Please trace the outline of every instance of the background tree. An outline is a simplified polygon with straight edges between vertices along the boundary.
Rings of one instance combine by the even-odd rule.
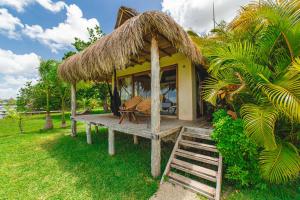
[[[6,117],[9,118],[13,119],[13,120],[17,121],[18,125],[18,127],[21,135],[24,131],[23,124],[23,117],[21,113],[17,111],[14,107],[8,105],[7,107],[6,105],[6,115],[7,113]]]
[[[51,129],[53,128],[53,124],[52,119],[50,113],[50,97],[56,82],[57,76],[57,68],[58,62],[54,60],[47,60],[41,62],[39,69],[41,88],[44,93],[46,97],[46,122],[44,128],[45,129]]]

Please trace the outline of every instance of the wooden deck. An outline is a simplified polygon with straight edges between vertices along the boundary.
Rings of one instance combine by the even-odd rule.
[[[119,124],[119,117],[114,116],[111,114],[94,114],[92,115],[79,115],[73,118],[75,121],[82,122],[92,125],[109,127],[111,129],[115,131],[121,132],[138,136],[151,139],[158,139],[162,138],[179,131],[183,126],[191,127],[208,128],[209,124],[205,121],[200,119],[193,121],[188,121],[180,120],[172,118],[164,117],[162,115],[161,119],[160,132],[157,134],[152,134],[150,126],[150,117],[146,117],[138,116],[139,123],[131,122],[127,121],[129,120],[124,120],[122,124]]]

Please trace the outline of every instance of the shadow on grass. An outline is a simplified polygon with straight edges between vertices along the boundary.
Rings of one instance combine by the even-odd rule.
[[[72,177],[76,180],[73,187],[76,187],[77,192],[88,190],[92,199],[149,199],[158,188],[158,180],[152,179],[150,172],[150,146],[151,148],[150,140],[140,138],[138,146],[133,144],[132,136],[121,133],[117,133],[115,138],[116,156],[109,156],[108,153],[107,131],[102,128],[99,134],[93,133],[92,137],[93,141],[92,145],[86,144],[86,137],[84,132],[80,132],[76,138],[72,138],[69,136],[62,136],[52,141],[47,142],[42,145],[57,162],[62,171],[72,174]],[[172,148],[172,144],[162,144],[162,169],[164,168]]]

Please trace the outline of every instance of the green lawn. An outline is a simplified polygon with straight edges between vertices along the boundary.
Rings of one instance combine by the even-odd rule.
[[[97,136],[93,131],[93,145],[87,145],[83,125],[78,125],[79,133],[77,138],[71,138],[69,128],[65,129],[58,128],[60,118],[59,114],[54,116],[54,122],[56,129],[49,131],[45,131],[39,130],[43,127],[44,119],[42,115],[27,117],[25,121],[25,133],[20,135],[14,121],[8,119],[0,120],[0,199],[111,199],[115,200],[120,199],[148,199],[157,190],[159,180],[152,179],[150,173],[150,140],[141,139],[139,145],[133,145],[132,137],[125,134],[116,134],[116,155],[112,157],[108,155],[107,151],[108,147],[106,130],[104,128]],[[268,200],[273,199],[300,199],[300,190],[299,185],[295,184],[291,186],[272,187],[266,191],[248,190],[228,192],[230,191],[226,186],[225,188],[227,199],[264,199]],[[164,168],[172,147],[172,144],[163,144],[162,155]]]

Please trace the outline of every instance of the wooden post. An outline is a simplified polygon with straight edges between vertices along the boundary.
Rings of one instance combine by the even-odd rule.
[[[95,125],[95,133],[98,134],[99,132],[99,130],[98,125]]]
[[[72,84],[71,87],[71,114],[72,120],[71,124],[72,134],[71,132],[72,137],[75,137],[77,134],[77,125],[75,120],[74,119],[75,115],[76,117],[76,84]]]
[[[138,145],[138,136],[134,135],[133,138],[135,146],[137,143]]]
[[[160,140],[158,135],[160,130],[160,73],[159,54],[159,50],[157,37],[156,33],[152,35],[151,44],[151,131],[153,135],[153,138],[151,142],[151,173],[153,177],[157,177],[160,175],[161,171],[161,149]]]
[[[114,155],[115,153],[115,134],[114,129],[113,131],[110,127],[108,130],[109,131],[108,140],[108,149],[109,155]]]
[[[159,51],[157,38],[156,34],[152,36],[151,45],[151,129],[152,133],[158,133],[160,130],[160,74],[159,55]]]
[[[88,144],[92,144],[91,131],[91,125],[92,124],[88,123],[86,125],[86,132],[87,142]]]
[[[153,177],[158,177],[161,173],[161,143],[160,139],[152,139],[151,144],[151,173]]]

